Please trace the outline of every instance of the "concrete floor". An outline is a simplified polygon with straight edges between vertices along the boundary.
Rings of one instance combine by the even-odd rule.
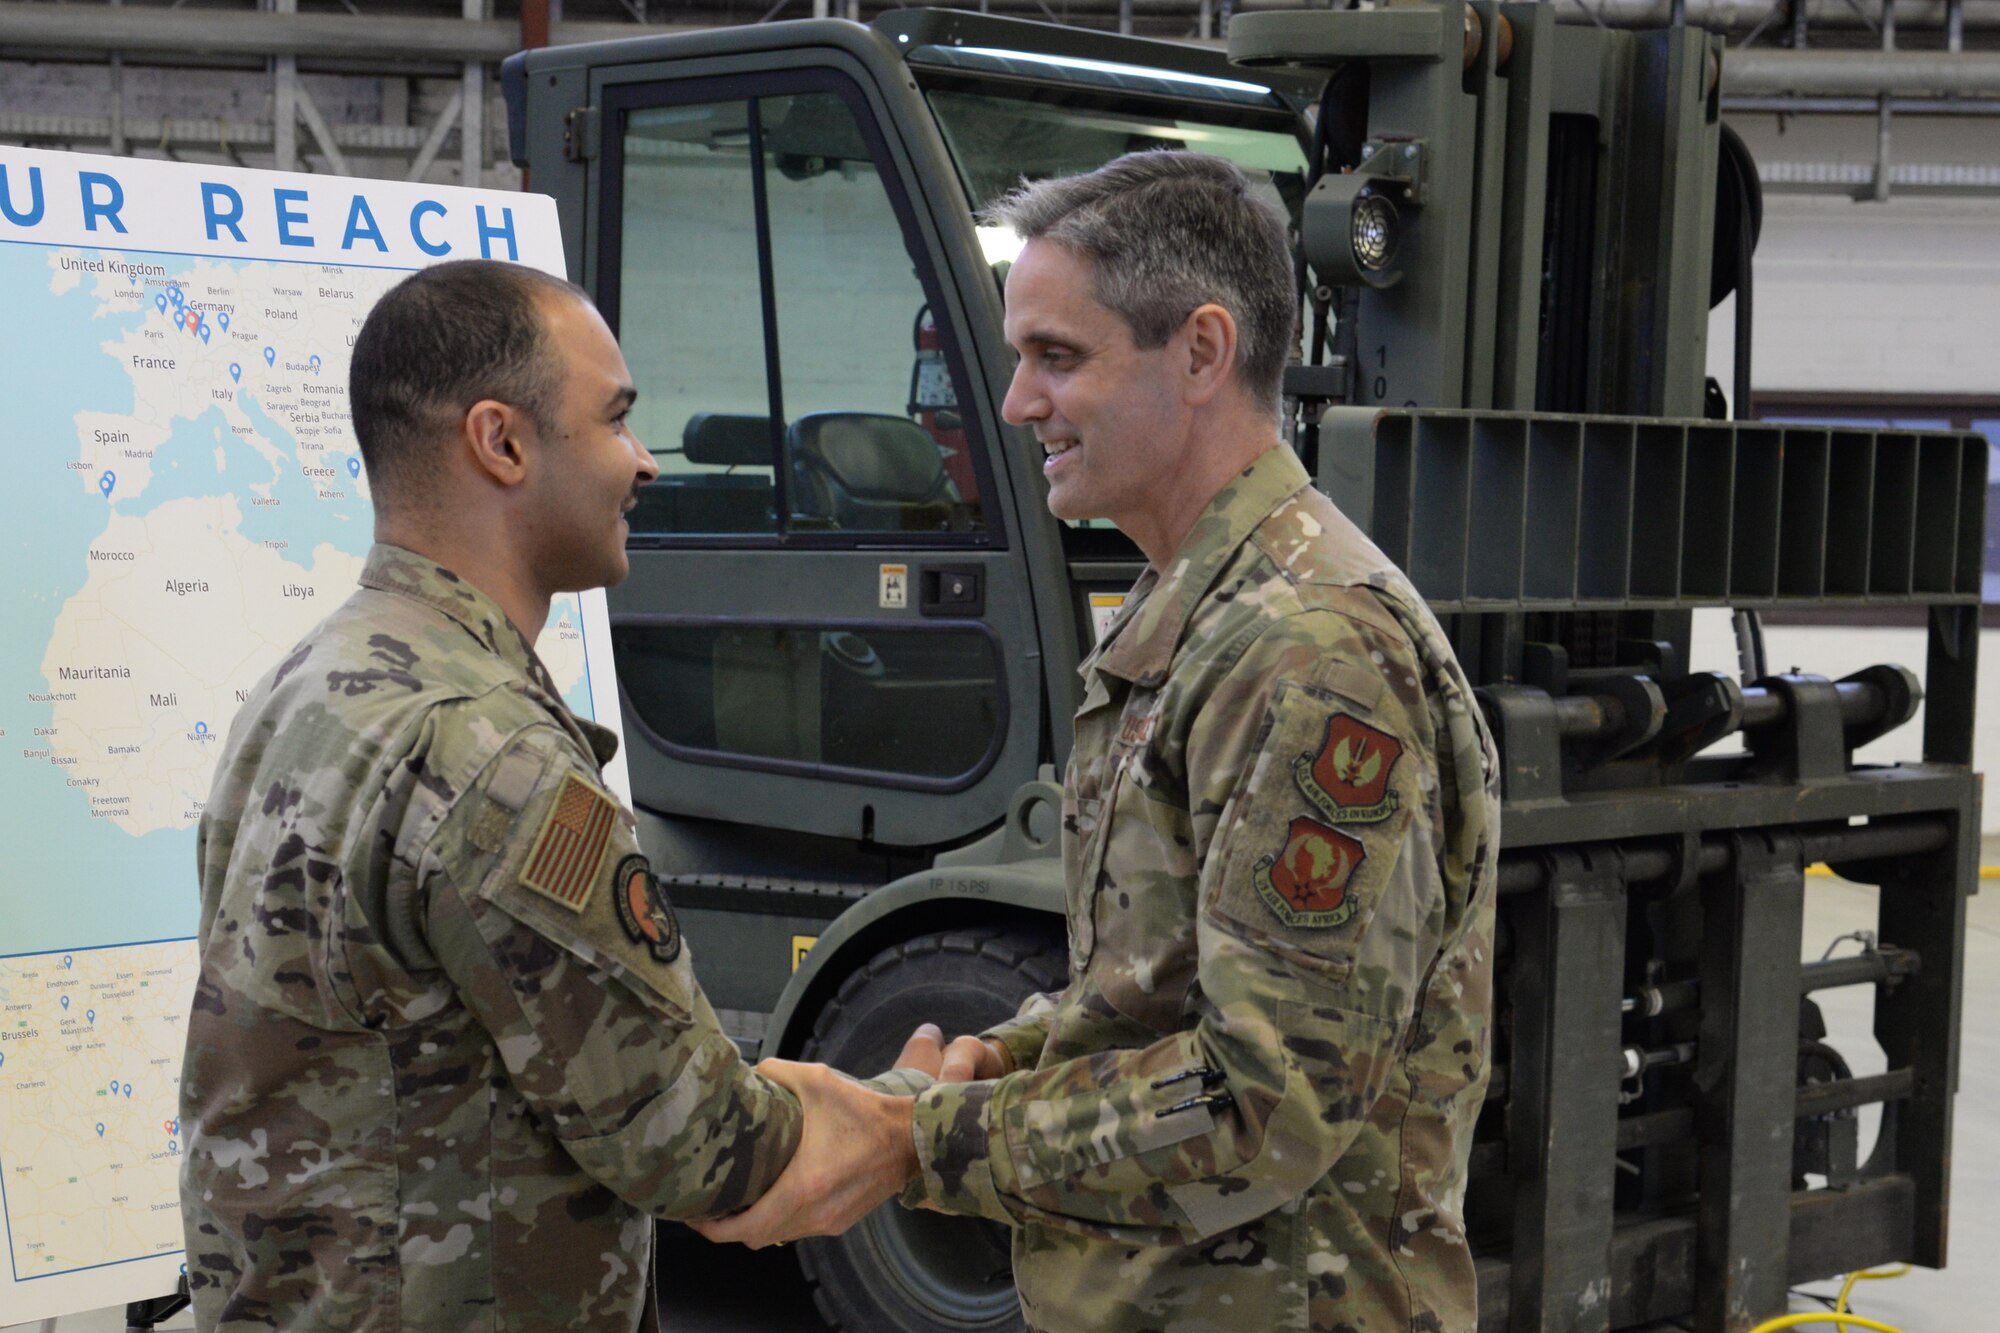
[[[2000,1249],[2000,881],[1988,881],[1988,890],[1972,900],[1969,918],[1953,1177],[1952,1266],[1941,1272],[1917,1270],[1900,1280],[1862,1283],[1851,1301],[1856,1312],[1911,1333],[1966,1333],[2000,1327],[2000,1299],[1989,1266]],[[823,1327],[789,1252],[713,1251],[692,1237],[665,1245],[661,1257],[664,1326],[674,1333],[815,1333]],[[1875,889],[1817,877],[1808,880],[1803,955],[1815,960],[1836,936],[1874,926]],[[1857,1076],[1881,1072],[1885,1062],[1869,1030],[1869,993],[1864,987],[1821,994],[1830,1042],[1846,1056]],[[66,1316],[44,1333],[123,1333],[122,1308]],[[1861,1152],[1864,1160],[1873,1141],[1878,1114],[1863,1111]],[[2000,865],[2000,840],[1988,840],[1985,862]],[[167,1331],[193,1328],[185,1315],[161,1327]],[[1821,1283],[1808,1290],[1834,1296],[1839,1283]],[[1810,1301],[1794,1300],[1795,1311],[1819,1309]],[[1807,1325],[1831,1331],[1834,1324]]]

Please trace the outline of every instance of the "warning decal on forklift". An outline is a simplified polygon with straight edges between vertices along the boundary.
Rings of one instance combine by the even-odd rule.
[[[791,971],[796,972],[813,946],[817,943],[818,936],[795,935],[791,937],[792,953],[792,962]]]
[[[1126,593],[1090,593],[1089,606],[1093,631],[1093,642],[1101,642],[1126,601]]]
[[[879,604],[882,609],[903,609],[907,607],[908,585],[908,566],[903,564],[884,564],[879,567],[880,576],[879,591]]]

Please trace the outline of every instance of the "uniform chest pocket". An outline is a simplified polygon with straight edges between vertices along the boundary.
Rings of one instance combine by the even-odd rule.
[[[1154,759],[1143,746],[1125,747],[1103,815],[1091,913],[1096,948],[1090,971],[1092,982],[1113,1008],[1158,1036],[1181,1030],[1188,994],[1199,972],[1195,930],[1199,892],[1199,869],[1186,797],[1177,785],[1146,767]]]
[[[1063,835],[1069,944],[1069,967],[1072,976],[1080,975],[1094,948],[1095,937],[1090,908],[1094,895],[1094,884],[1102,862],[1102,826],[1105,803],[1102,799],[1077,797],[1073,788],[1066,788],[1064,802]]]

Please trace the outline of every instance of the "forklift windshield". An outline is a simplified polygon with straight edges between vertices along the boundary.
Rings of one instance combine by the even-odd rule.
[[[1136,91],[1111,67],[1060,70],[1067,77],[1057,84],[967,77],[963,64],[973,53],[957,53],[953,68],[926,67],[919,54],[912,59],[973,207],[977,211],[1019,182],[1090,171],[1128,152],[1156,149],[1188,149],[1223,156],[1247,172],[1271,204],[1296,218],[1307,166],[1300,119],[1271,94],[1255,85],[1186,78],[1187,88]],[[1019,245],[1005,230],[981,227],[981,240],[990,261],[1011,260]],[[1163,91],[1202,93],[1201,97],[1162,96]],[[1156,73],[1147,83],[1166,84]]]
[[[1303,123],[1278,97],[1259,85],[1146,70],[1143,76],[1122,66],[957,48],[924,48],[911,57],[975,213],[1019,182],[1091,171],[1128,152],[1156,149],[1189,149],[1225,157],[1244,170],[1268,203],[1296,219],[1303,198],[1307,159],[1299,134]],[[1085,553],[1077,543],[1090,541],[1089,554],[1126,557],[1137,554],[1104,520],[1064,520],[1072,555]],[[1011,263],[1022,243],[1009,228],[980,225],[977,232],[988,263]],[[1025,62],[1056,83],[969,77],[971,69],[1020,72]],[[949,64],[934,65],[924,58],[933,52]],[[1103,530],[1091,539],[1075,535],[1084,530]]]

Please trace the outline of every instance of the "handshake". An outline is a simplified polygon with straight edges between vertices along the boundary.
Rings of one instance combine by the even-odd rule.
[[[734,1215],[691,1222],[691,1226],[710,1241],[746,1244],[752,1250],[809,1236],[838,1235],[905,1188],[921,1170],[913,1132],[914,1096],[886,1094],[823,1065],[768,1059],[756,1066],[759,1073],[795,1094],[802,1108],[803,1130],[793,1158],[770,1189],[754,1205]],[[939,1027],[926,1023],[916,1029],[895,1061],[896,1070],[911,1070],[945,1083],[997,1078],[1013,1070],[1012,1054],[996,1040],[961,1035],[947,1045]]]

